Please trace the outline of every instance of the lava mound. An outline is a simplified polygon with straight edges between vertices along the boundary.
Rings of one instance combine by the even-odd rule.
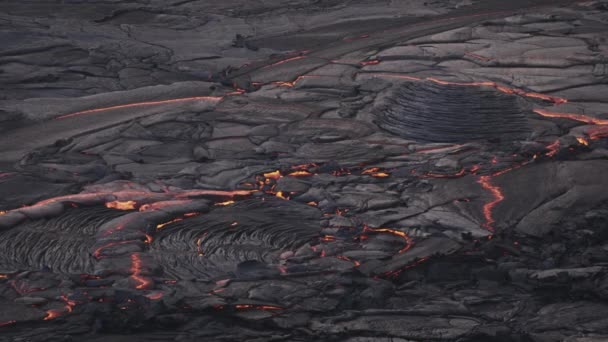
[[[376,122],[378,126],[387,131],[403,138],[424,142],[441,142],[450,143],[465,142],[475,140],[513,140],[525,138],[529,129],[523,109],[518,105],[518,97],[501,93],[494,89],[475,86],[449,85],[438,84],[433,82],[413,82],[404,84],[396,90],[386,108],[379,113]]]

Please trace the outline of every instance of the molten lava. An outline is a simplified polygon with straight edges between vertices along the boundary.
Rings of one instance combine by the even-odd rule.
[[[298,60],[306,58],[306,56],[294,56],[296,57],[292,57],[273,63],[263,67],[263,69],[269,68],[284,64],[289,62]]]
[[[540,115],[545,117],[556,118],[561,118],[573,120],[589,124],[596,125],[608,125],[608,120],[595,118],[585,115],[581,114],[569,113],[563,113],[553,112],[541,109],[535,109],[534,112]]]
[[[494,226],[495,220],[493,216],[493,210],[496,206],[496,205],[504,200],[504,196],[500,187],[493,184],[491,176],[481,176],[477,182],[486,190],[490,192],[494,199],[491,201],[484,204],[483,208],[483,212],[485,220],[483,227],[489,231],[494,233]]]
[[[104,205],[108,208],[120,210],[132,210],[136,209],[137,202],[133,201],[111,201],[113,202],[108,202]]]
[[[219,96],[199,96],[195,97],[190,97],[173,99],[156,101],[150,101],[133,103],[113,106],[93,109],[81,111],[63,115],[56,117],[56,119],[65,119],[71,117],[87,114],[95,113],[114,110],[121,109],[137,107],[161,105],[168,104],[186,102],[205,101],[209,101],[216,102],[220,101],[225,97]]]
[[[416,81],[429,81],[437,84],[444,85],[469,86],[482,87],[492,87],[499,91],[507,94],[540,99],[546,101],[551,102],[557,105],[566,103],[569,101],[564,98],[550,96],[534,92],[528,92],[520,89],[503,86],[491,81],[475,82],[457,82],[447,81],[432,77],[424,78],[424,79],[416,77],[404,75],[381,73],[374,73],[375,76],[394,78]]]
[[[559,152],[560,147],[560,143],[559,140],[557,140],[551,144],[547,146],[547,150],[548,148],[549,152],[545,153],[546,156],[551,157],[555,155]]]
[[[404,247],[399,250],[398,253],[400,254],[405,252],[411,248],[412,246],[412,239],[404,232],[398,230],[386,228],[371,228],[366,226],[365,228],[364,226],[364,231],[380,233],[387,233],[396,236],[401,237],[405,242],[405,243]]]
[[[131,279],[133,279],[137,285],[134,287],[137,289],[146,289],[152,284],[151,280],[146,278],[141,275],[142,271],[142,262],[139,254],[133,253],[131,256]]]

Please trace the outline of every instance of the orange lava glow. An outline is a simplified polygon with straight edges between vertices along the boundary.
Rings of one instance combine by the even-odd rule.
[[[227,206],[235,203],[235,201],[231,200],[230,201],[226,201],[217,203],[214,204],[217,206]]]
[[[580,144],[585,146],[589,146],[589,144],[588,140],[582,137],[578,137],[576,138],[579,143]]]
[[[61,309],[51,309],[46,311],[46,315],[44,319],[42,320],[51,320],[71,312],[73,311],[73,307],[77,304],[73,301],[69,300],[66,296],[62,295],[61,298],[66,304],[64,308],[60,310]]]
[[[105,245],[98,248],[93,252],[93,256],[97,259],[98,259],[102,258],[101,253],[106,249],[115,246],[120,245],[124,245],[133,243],[138,242],[135,240],[128,240],[124,241],[119,241],[111,242]]]
[[[131,256],[131,278],[138,284],[134,287],[137,289],[146,289],[151,285],[151,281],[145,277],[141,276],[142,268],[142,263],[139,254],[133,253]]]
[[[278,66],[289,62],[298,60],[306,58],[306,56],[295,56],[297,57],[293,57],[282,60],[269,65],[263,67],[263,69]]]
[[[358,261],[353,259],[346,256],[337,256],[336,258],[346,261],[352,262],[354,265],[354,267],[358,267],[362,264]]]
[[[412,246],[412,240],[405,232],[394,229],[386,228],[374,228],[366,227],[365,226],[364,231],[368,231],[380,233],[386,233],[400,237],[405,240],[405,246],[398,251],[399,254],[403,253],[410,249]]]
[[[588,130],[587,134],[588,134],[591,140],[596,140],[608,137],[608,125],[604,125],[596,127],[595,127],[589,130]]]
[[[313,176],[313,174],[307,171],[296,171],[288,174],[288,176],[297,177],[304,177]]]
[[[199,96],[195,97],[191,97],[172,99],[167,100],[153,101],[139,102],[127,104],[106,107],[87,110],[72,113],[63,115],[56,117],[56,119],[64,119],[76,116],[120,109],[139,107],[146,106],[151,106],[168,104],[185,102],[204,101],[211,101],[215,102],[219,101],[223,99],[223,97],[213,96]]]
[[[581,114],[569,113],[563,113],[553,112],[541,109],[535,109],[534,112],[540,115],[545,117],[556,118],[561,118],[573,120],[589,124],[598,125],[608,125],[608,120],[594,118],[586,115]]]
[[[298,76],[295,80],[290,82],[288,81],[280,81],[272,82],[272,84],[274,84],[278,86],[285,87],[293,88],[300,80],[308,78],[318,78],[321,76],[311,75],[304,75],[302,76]]]
[[[429,77],[424,79],[416,77],[404,75],[381,73],[374,73],[375,76],[394,78],[418,81],[422,81],[424,80],[436,83],[442,85],[470,86],[485,87],[492,87],[503,93],[539,99],[557,104],[557,105],[566,103],[569,101],[565,98],[555,97],[534,92],[528,92],[520,89],[503,86],[491,81],[475,82],[457,82],[447,81],[432,77]]]
[[[362,171],[361,173],[365,175],[366,174],[372,174],[381,170],[380,169],[379,167],[372,167],[374,168],[370,168]]]
[[[336,240],[336,237],[331,235],[325,235],[321,237],[320,240],[326,242],[331,242]]]
[[[431,172],[429,172],[422,176],[422,178],[456,178],[464,176],[466,174],[466,170],[465,169],[461,169],[460,171],[454,174],[439,174]]]
[[[372,60],[364,61],[360,62],[359,64],[363,66],[372,65],[376,65],[380,64],[380,60],[374,59],[376,60]]]
[[[162,229],[166,226],[172,223],[178,222],[183,220],[184,219],[179,217],[171,220],[157,225],[156,228],[157,230],[161,230]]]
[[[285,194],[281,191],[280,191],[276,193],[276,197],[286,200],[289,200],[289,196]]]
[[[504,200],[504,196],[500,187],[496,185],[492,184],[492,180],[491,176],[481,176],[477,182],[486,190],[490,192],[494,199],[490,202],[486,202],[483,207],[483,212],[485,220],[483,227],[489,231],[494,233],[494,226],[495,220],[493,216],[493,210],[497,204]]]
[[[108,202],[104,205],[108,208],[120,210],[132,210],[136,209],[137,202],[133,201],[111,201],[113,202]]]
[[[163,293],[161,292],[154,292],[156,293],[152,293],[145,295],[145,297],[151,300],[159,300],[163,297]]]
[[[421,264],[430,259],[430,257],[423,257],[400,269],[388,272],[387,271],[384,275],[388,277],[396,277],[401,273],[406,270],[410,269]]]
[[[265,178],[272,179],[276,180],[282,177],[281,171],[279,170],[277,170],[272,172],[266,173],[263,174],[263,175]]]
[[[558,153],[559,152],[560,144],[559,140],[557,140],[551,144],[547,146],[547,150],[548,148],[549,152],[545,153],[546,156],[551,157]]]
[[[381,168],[375,167],[364,170],[364,171],[361,172],[362,175],[370,175],[371,177],[380,178],[385,178],[390,177],[390,173],[381,171]]]

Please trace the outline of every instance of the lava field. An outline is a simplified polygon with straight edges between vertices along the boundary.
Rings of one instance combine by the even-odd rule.
[[[608,0],[444,0],[326,0],[202,1],[198,0],[60,1],[5,0],[0,9],[0,342],[130,341],[531,342],[608,342]]]

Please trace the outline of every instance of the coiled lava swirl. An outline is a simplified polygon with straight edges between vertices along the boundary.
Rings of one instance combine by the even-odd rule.
[[[397,88],[392,95],[386,108],[378,114],[376,121],[380,128],[403,138],[424,142],[443,142],[448,143],[478,140],[517,140],[525,137],[529,131],[526,118],[516,97],[500,93],[494,89],[449,84],[445,85],[432,82],[408,82]]]

